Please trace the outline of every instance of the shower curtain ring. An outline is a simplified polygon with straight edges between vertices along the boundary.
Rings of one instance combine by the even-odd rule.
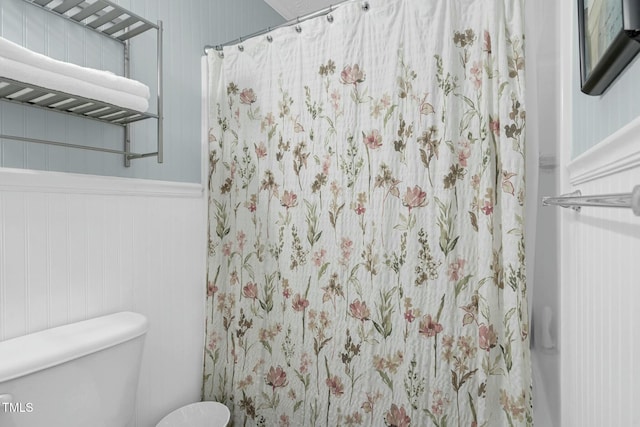
[[[363,11],[368,11],[370,7],[368,2],[365,1],[363,5],[362,6]]]
[[[242,44],[242,37],[239,37],[239,39],[238,50],[242,52],[244,51],[244,46]]]
[[[332,13],[333,9],[333,5],[330,4],[329,9],[329,11],[327,15],[327,19],[329,23],[332,23],[334,20]]]
[[[299,26],[300,22],[300,20],[298,16],[296,19],[297,25],[295,26],[295,30],[297,33],[301,33],[302,31],[302,29],[300,25]]]
[[[267,34],[266,38],[269,43],[271,43],[273,41],[273,37],[269,34]],[[271,27],[268,27],[267,29],[267,33],[270,33],[271,31]]]

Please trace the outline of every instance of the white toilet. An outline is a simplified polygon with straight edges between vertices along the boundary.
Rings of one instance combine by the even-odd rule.
[[[0,342],[0,405],[4,410],[0,411],[0,427],[104,427],[127,426],[133,415],[144,338],[148,328],[147,318],[139,314],[130,312],[123,312],[58,327]],[[201,402],[185,406],[169,414],[159,423],[157,427],[173,427],[190,426],[225,427],[230,417],[229,411],[224,405],[214,402]]]
[[[211,427],[218,426],[223,427],[228,424],[230,417],[230,411],[226,406],[218,402],[211,402],[207,401],[190,404],[180,408],[170,413],[159,422],[155,427]]]

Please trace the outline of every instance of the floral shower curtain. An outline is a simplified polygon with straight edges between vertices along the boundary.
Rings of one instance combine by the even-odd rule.
[[[260,37],[209,55],[210,80],[208,309],[203,398],[226,403],[236,426],[532,426],[531,389],[524,255],[524,134],[525,122],[522,0],[378,0],[345,4],[331,14]]]

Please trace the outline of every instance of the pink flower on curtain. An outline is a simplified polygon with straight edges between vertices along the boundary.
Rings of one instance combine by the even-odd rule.
[[[274,113],[269,112],[264,118],[261,122],[261,132],[264,132],[267,127],[272,127],[275,123],[275,118],[273,114]]]
[[[218,291],[218,287],[216,286],[214,282],[209,281],[208,284],[207,292],[207,296],[212,296]]]
[[[247,298],[254,299],[256,299],[258,295],[258,291],[257,286],[255,283],[249,282],[243,287],[243,296]]]
[[[410,310],[405,311],[404,316],[405,320],[411,323],[415,320],[415,317],[412,309],[408,309]]]
[[[365,74],[360,68],[358,64],[354,64],[353,66],[349,65],[345,66],[341,74],[340,79],[341,83],[347,85],[351,84],[356,85],[365,81]]]
[[[292,308],[296,311],[302,311],[306,309],[309,305],[309,301],[303,297],[298,293],[294,296],[294,298],[292,302]]]
[[[233,246],[234,245],[230,242],[226,242],[228,243],[223,244],[223,254],[228,257],[231,255]]]
[[[264,143],[265,142],[260,142],[260,143],[256,145],[254,143],[255,149],[256,156],[260,159],[266,157],[267,153],[267,149]]]
[[[427,194],[420,187],[416,185],[413,189],[407,186],[407,190],[403,198],[402,202],[404,206],[409,208],[409,210],[414,208],[423,207],[428,204],[426,197]]]
[[[493,135],[499,136],[500,134],[500,121],[501,120],[497,119],[490,118],[489,124],[490,130],[495,134]]]
[[[256,194],[252,195],[250,200],[246,202],[245,203],[245,207],[252,213],[256,211],[257,207],[256,202]]]
[[[266,376],[265,381],[267,385],[271,386],[274,392],[276,388],[285,387],[288,383],[286,373],[279,365],[276,369],[272,366]]]
[[[449,265],[448,272],[449,280],[454,281],[458,281],[463,275],[462,271],[464,267],[466,260],[459,258],[453,262]]]
[[[469,77],[474,86],[476,90],[480,88],[482,84],[482,64],[478,62],[474,62],[474,63],[470,71],[471,72],[471,76]]]
[[[316,267],[321,267],[324,263],[325,256],[326,254],[326,250],[322,248],[319,252],[315,252],[313,255],[313,262]]]
[[[289,416],[288,416],[285,414],[281,414],[279,421],[279,427],[290,427],[290,421]]]
[[[309,366],[313,365],[312,364],[311,356],[308,353],[304,352],[301,356],[300,367],[299,372],[303,374],[307,373],[309,370]]]
[[[236,236],[237,240],[238,247],[240,251],[243,251],[245,241],[246,237],[245,233],[243,231],[239,231]]]
[[[328,175],[329,174],[329,170],[331,163],[331,155],[327,154],[324,159],[322,163],[322,172],[324,175]]]
[[[326,385],[328,386],[331,393],[335,396],[341,396],[344,392],[344,386],[338,376],[331,376],[325,380]]]
[[[479,328],[479,347],[484,350],[488,351],[493,348],[497,345],[497,336],[494,330],[493,325],[486,326],[485,324],[481,324]]]
[[[378,390],[375,394],[371,393],[366,393],[367,400],[361,405],[361,409],[366,413],[372,413],[374,409],[375,404],[382,396],[382,395]]]
[[[353,247],[353,241],[347,237],[342,237],[341,243],[340,247],[342,252],[342,257],[345,261],[345,262],[349,261]]]
[[[493,212],[493,204],[491,201],[487,200],[484,202],[484,206],[481,209],[484,214],[487,215],[491,215]]]
[[[423,335],[428,338],[436,336],[438,333],[442,332],[443,328],[442,325],[432,320],[431,315],[425,315],[420,322],[419,327],[419,333]]]
[[[245,104],[249,105],[256,102],[257,101],[257,97],[253,90],[254,89],[247,88],[249,89],[243,89],[240,94],[240,103]]]
[[[368,148],[373,150],[382,147],[382,136],[378,129],[373,129],[367,134],[363,133],[363,140],[365,144]]]
[[[210,334],[207,346],[209,350],[213,351],[216,349],[219,338],[218,334],[215,330]]]
[[[370,311],[367,307],[365,302],[362,302],[356,299],[354,302],[349,305],[350,314],[355,318],[362,321],[368,320],[370,317]]]
[[[341,95],[340,93],[337,89],[332,92],[330,96],[331,98],[331,104],[334,110],[338,111],[340,110],[341,102]]]
[[[486,29],[484,32],[483,49],[483,51],[489,54],[491,54],[492,53],[491,40],[490,34]]]
[[[297,195],[294,193],[287,190],[285,190],[283,196],[282,196],[280,201],[282,206],[288,209],[297,206]]]
[[[235,285],[239,283],[239,277],[237,271],[234,270],[230,275],[230,283],[231,285]]]
[[[392,404],[390,410],[386,414],[384,418],[385,424],[390,427],[409,427],[411,422],[411,418],[406,414],[404,407],[398,408],[396,404]]]
[[[471,155],[471,152],[469,142],[465,141],[460,143],[460,148],[458,152],[458,160],[460,164],[463,168],[468,166],[467,161]]]
[[[432,403],[431,410],[433,414],[437,416],[441,416],[444,414],[444,410],[450,403],[450,399],[444,394],[442,390],[436,389],[432,395]]]

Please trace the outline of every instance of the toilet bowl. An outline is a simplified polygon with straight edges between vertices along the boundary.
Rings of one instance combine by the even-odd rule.
[[[226,427],[230,419],[230,411],[226,406],[218,402],[205,401],[187,405],[177,409],[166,416],[155,426],[158,427]]]

